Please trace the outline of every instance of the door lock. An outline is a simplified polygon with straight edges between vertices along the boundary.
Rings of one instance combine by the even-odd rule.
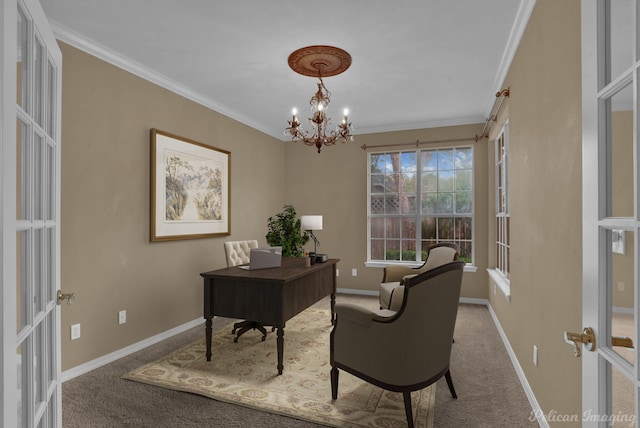
[[[57,290],[57,304],[60,305],[63,301],[67,300],[67,304],[71,304],[71,300],[75,300],[75,294],[73,293],[65,294],[64,292],[63,294],[61,290]]]
[[[585,345],[585,348],[589,351],[595,351],[596,343],[596,339],[594,331],[591,327],[585,327],[581,334],[577,333],[573,333],[565,331],[564,334],[564,338],[565,342],[573,347],[574,351],[574,357],[581,357],[581,345]]]

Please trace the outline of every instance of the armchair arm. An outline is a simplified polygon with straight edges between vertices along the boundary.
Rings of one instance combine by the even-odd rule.
[[[395,265],[389,265],[384,268],[384,274],[382,282],[384,283],[389,282],[401,282],[406,275],[411,275],[416,274],[416,269],[407,266]]]
[[[373,321],[374,316],[376,315],[374,311],[369,310],[357,305],[348,303],[337,303],[335,306],[335,312],[338,319],[347,319],[350,321],[363,326],[369,326]]]

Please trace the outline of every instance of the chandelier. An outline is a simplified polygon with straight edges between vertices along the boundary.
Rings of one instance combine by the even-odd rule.
[[[328,131],[330,127],[330,120],[327,116],[327,112],[331,94],[324,85],[323,77],[335,76],[345,71],[351,64],[351,56],[345,51],[336,47],[315,45],[302,48],[295,51],[288,57],[288,63],[291,69],[300,74],[318,78],[317,91],[311,98],[309,103],[311,107],[312,117],[307,119],[311,122],[312,132],[310,133],[300,128],[300,124],[298,120],[296,107],[292,112],[292,120],[288,121],[289,126],[285,130],[285,135],[291,137],[292,141],[301,141],[310,146],[315,146],[319,154],[323,145],[328,146],[334,145],[338,141],[345,143],[354,139],[352,133],[353,129],[348,119],[348,109],[344,110],[342,122],[333,130]]]

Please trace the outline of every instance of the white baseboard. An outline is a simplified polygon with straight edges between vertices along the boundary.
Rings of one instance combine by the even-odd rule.
[[[205,325],[202,318],[197,319],[161,333],[106,355],[85,363],[62,372],[60,380],[64,382],[110,363],[140,350],[195,327]]]
[[[487,306],[496,327],[503,342],[523,388],[532,408],[532,415],[535,415],[537,421],[540,427],[545,428],[549,428],[549,424],[544,417],[543,413],[521,367],[518,360],[500,323],[491,305],[488,302]]]

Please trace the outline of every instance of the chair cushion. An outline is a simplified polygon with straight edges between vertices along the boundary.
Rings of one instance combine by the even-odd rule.
[[[380,307],[383,309],[389,309],[392,299],[392,295],[394,291],[400,284],[400,282],[389,282],[385,283],[380,283],[380,295],[379,299],[380,303]]]

